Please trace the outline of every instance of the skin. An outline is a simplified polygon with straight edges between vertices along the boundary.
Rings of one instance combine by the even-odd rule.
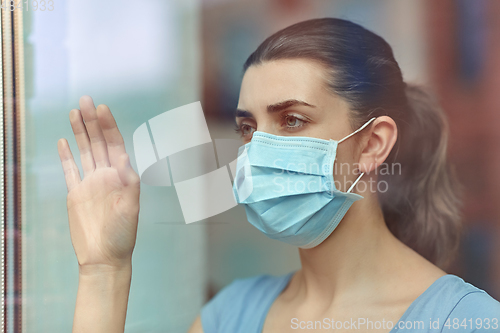
[[[338,145],[336,164],[345,166],[334,171],[337,188],[345,192],[361,171],[366,173],[353,191],[365,197],[352,205],[335,231],[322,243],[315,248],[298,250],[302,267],[294,275],[288,285],[273,303],[266,318],[263,332],[291,332],[291,318],[301,321],[321,321],[325,318],[346,321],[359,318],[396,323],[413,301],[435,281],[446,273],[429,262],[394,237],[385,224],[376,191],[376,168],[385,161],[396,141],[398,128],[390,117],[383,116],[376,119],[371,125]],[[131,277],[131,256],[135,244],[139,207],[139,177],[131,167],[120,133],[108,107],[100,104],[96,110],[90,96],[80,98],[80,109],[70,111],[70,119],[80,151],[84,174],[81,178],[66,140],[59,139],[58,148],[68,188],[68,211],[71,236],[80,267],[80,275],[73,332],[123,332]],[[236,120],[241,132],[243,142],[249,142],[255,130],[283,136],[302,136],[338,140],[352,133],[349,105],[326,88],[323,66],[312,61],[303,59],[270,61],[252,66],[245,73],[242,83]],[[199,315],[188,332],[193,333],[203,332]],[[378,332],[390,332],[389,328],[372,330]]]

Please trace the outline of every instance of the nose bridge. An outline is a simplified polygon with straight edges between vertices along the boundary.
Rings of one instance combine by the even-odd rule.
[[[257,131],[264,132],[270,134],[276,135],[280,135],[280,133],[278,127],[279,126],[272,117],[264,117],[264,119],[259,119],[261,120],[257,122]]]
[[[269,134],[277,135],[276,131],[273,131],[273,130],[272,126],[260,126],[260,124],[257,128],[257,131],[262,132]]]

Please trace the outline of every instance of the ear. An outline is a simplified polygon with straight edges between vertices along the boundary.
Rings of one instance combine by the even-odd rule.
[[[392,118],[387,116],[380,116],[375,119],[372,124],[367,130],[366,137],[363,138],[363,149],[360,156],[359,163],[359,171],[362,172],[369,173],[373,171],[386,160],[394,145],[397,139],[397,128],[396,124]]]

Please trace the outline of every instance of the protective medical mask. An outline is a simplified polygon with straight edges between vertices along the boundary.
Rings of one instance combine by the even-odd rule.
[[[269,237],[303,248],[312,248],[324,241],[338,225],[353,202],[364,197],[350,192],[364,173],[360,174],[346,193],[336,189],[333,177],[333,170],[338,144],[362,130],[376,118],[372,118],[357,130],[339,141],[295,136],[278,136],[255,130],[251,141],[240,148],[237,161],[236,174],[233,185],[233,190],[237,202],[244,205],[249,222]]]

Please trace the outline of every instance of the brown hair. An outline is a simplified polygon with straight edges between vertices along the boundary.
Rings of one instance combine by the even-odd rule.
[[[392,118],[398,126],[398,140],[385,163],[400,163],[401,174],[380,175],[379,181],[387,181],[388,189],[385,193],[379,192],[379,199],[387,226],[395,236],[429,260],[440,266],[448,264],[458,249],[461,228],[459,186],[447,160],[448,127],[445,115],[433,97],[421,87],[406,84],[403,80],[401,71],[390,46],[383,38],[353,22],[334,18],[323,18],[301,22],[288,27],[267,38],[247,60],[244,65],[244,72],[252,65],[267,61],[290,58],[302,58],[317,61],[326,67],[328,79],[328,85],[331,90],[350,104],[352,130],[356,129],[371,118],[384,115]]]

